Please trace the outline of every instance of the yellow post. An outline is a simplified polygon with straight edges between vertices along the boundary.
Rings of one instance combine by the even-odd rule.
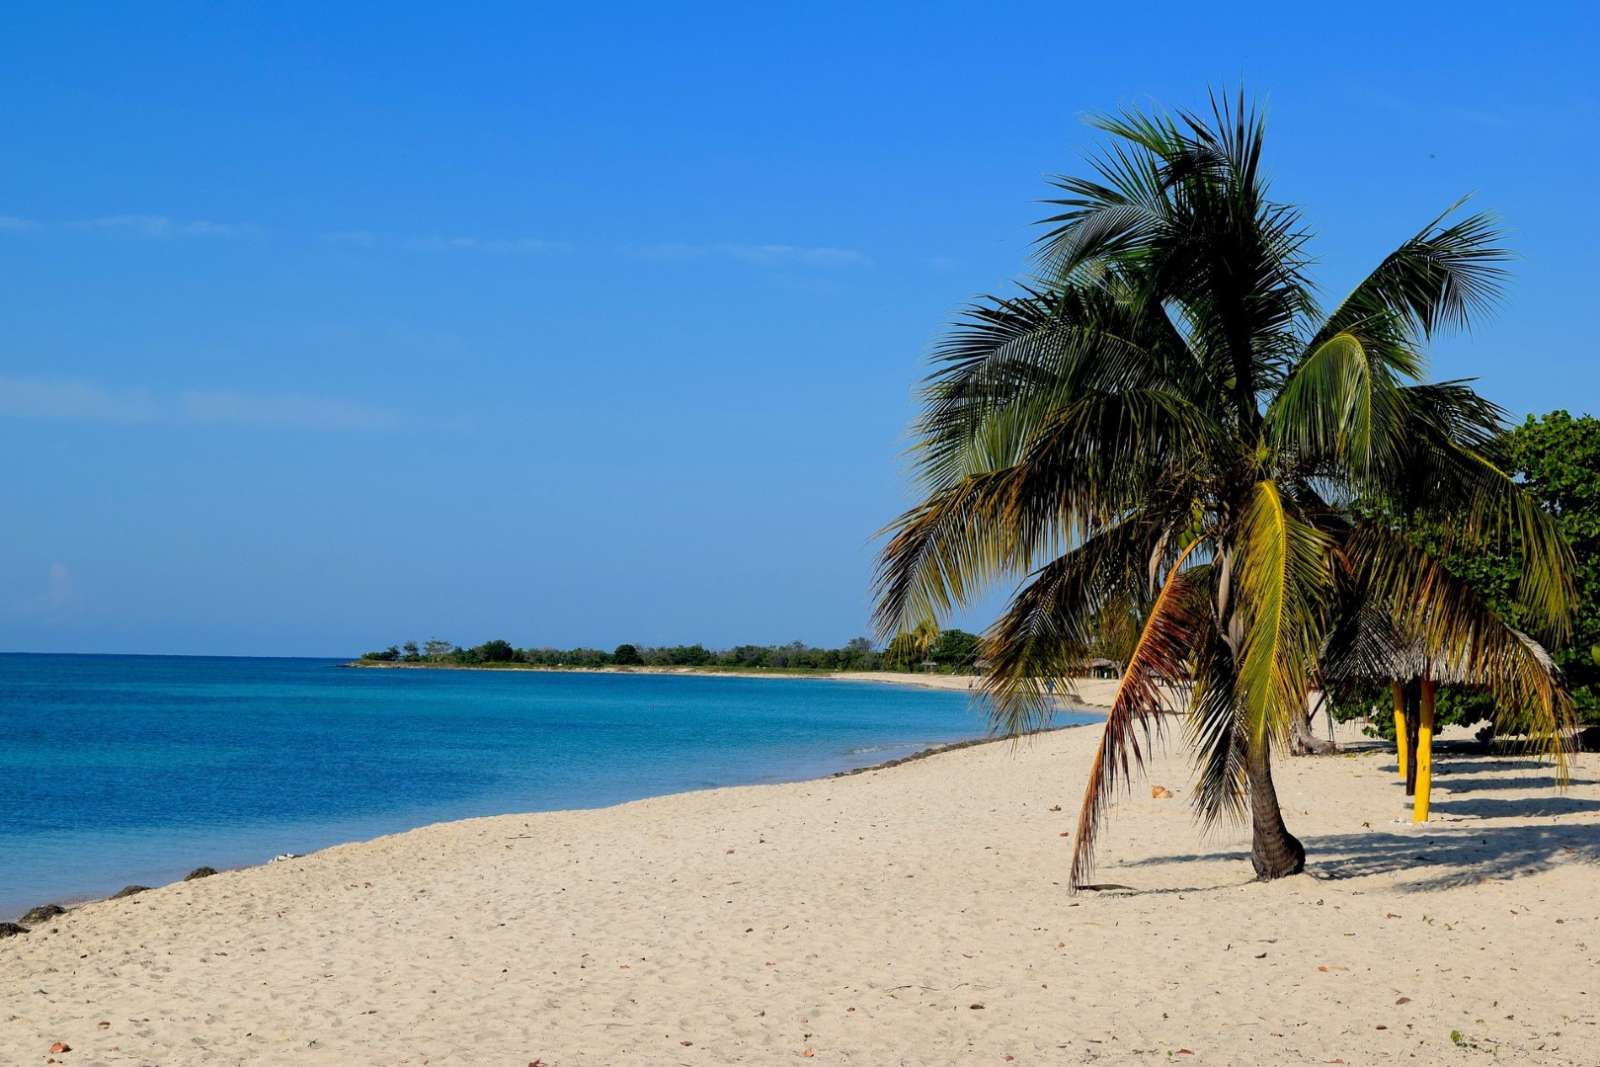
[[[1425,675],[1421,683],[1420,719],[1417,743],[1417,782],[1414,799],[1413,822],[1424,822],[1428,821],[1431,784],[1432,744],[1435,722],[1435,682]]]
[[[1405,717],[1405,689],[1403,683],[1396,682],[1392,684],[1393,698],[1393,711],[1396,736],[1398,772],[1400,778],[1403,783],[1407,777],[1408,755],[1408,735]]]

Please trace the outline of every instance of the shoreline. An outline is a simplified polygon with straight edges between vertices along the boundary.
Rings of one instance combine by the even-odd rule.
[[[1064,730],[1080,729],[1092,723],[1067,723],[1045,727],[1030,734],[977,737],[931,745],[905,755],[858,767],[851,767],[805,778],[772,782],[750,782],[680,790],[596,807],[561,808],[471,816],[426,823],[407,829],[342,840],[301,853],[285,853],[259,862],[213,868],[201,867],[174,881],[148,886],[131,883],[110,895],[69,895],[31,905],[14,919],[0,921],[21,924],[25,915],[36,908],[61,907],[65,915],[88,905],[103,903],[198,880],[211,875],[196,875],[197,870],[210,869],[213,875],[249,870],[316,855],[327,850],[354,846],[422,830],[482,819],[507,818],[606,810],[646,801],[722,790],[819,782],[886,770],[960,750],[1010,741],[1024,743],[1038,736]],[[1093,713],[1093,709],[1063,708],[1067,712]]]
[[[333,849],[363,844],[406,833],[478,819],[545,815],[579,811],[600,811],[651,800],[729,789],[817,782],[884,770],[958,750],[1005,741],[1027,740],[1039,735],[1091,725],[1087,723],[1066,723],[1048,726],[1020,738],[988,735],[935,744],[904,755],[857,767],[849,767],[797,779],[774,782],[752,782],[678,790],[603,806],[508,812],[441,820],[405,829],[338,841],[301,853],[287,853],[259,862],[213,868],[217,874],[251,870],[288,860],[297,860]],[[117,895],[71,894],[27,906],[12,921],[0,916],[0,922],[21,923],[22,916],[35,908],[57,906],[70,913],[83,907],[119,899]],[[875,679],[882,683],[941,690],[967,687],[955,685],[923,684],[914,678],[895,676]],[[1058,713],[1095,715],[1102,709],[1091,706],[1069,705],[1058,701]],[[592,673],[689,673],[672,669],[641,671],[601,669],[585,669]],[[195,879],[189,877],[140,888],[140,893],[163,889]],[[821,680],[854,680],[851,672],[810,675]],[[939,676],[955,682],[966,682],[970,676]],[[380,664],[385,667],[430,667],[434,665]],[[744,676],[695,671],[691,672],[713,677]],[[475,666],[465,665],[446,669],[475,670]],[[130,883],[117,893],[139,885]],[[905,748],[917,742],[907,741]]]
[[[0,996],[9,1005],[0,1061],[29,1062],[58,1040],[85,1062],[530,1063],[548,1064],[837,1062],[1158,1063],[1179,1055],[1197,1065],[1445,1060],[1473,1050],[1511,1062],[1588,1063],[1599,1032],[1593,939],[1600,908],[1588,891],[1600,860],[1600,766],[1579,754],[1568,793],[1552,791],[1547,767],[1501,755],[1445,757],[1437,765],[1438,821],[1410,825],[1390,749],[1282,761],[1276,769],[1286,819],[1308,846],[1308,874],[1270,884],[1251,881],[1245,830],[1200,836],[1192,825],[1188,753],[1157,750],[1134,792],[1120,796],[1101,842],[1097,881],[1132,889],[1069,896],[1070,831],[1098,732],[1060,729],[1015,746],[979,744],[852,776],[671,794],[601,809],[488,817],[440,824],[80,907],[0,946]],[[1127,1012],[1156,997],[1165,1012]]]
[[[435,670],[572,674],[632,675],[843,681],[854,681],[976,693],[982,679],[980,675],[884,671],[821,671],[753,668],[748,670],[712,668],[655,666],[557,667],[529,664],[485,665],[481,664],[416,663],[353,660],[336,665],[341,669]],[[1069,710],[1099,711],[1108,709],[1117,680],[1087,677],[1072,678],[1074,691],[1057,695],[1056,700]]]

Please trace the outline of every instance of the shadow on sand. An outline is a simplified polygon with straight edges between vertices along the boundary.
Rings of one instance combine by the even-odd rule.
[[[1434,783],[1435,792],[1464,793],[1473,793],[1489,791],[1524,791],[1532,789],[1555,791],[1558,785],[1553,774],[1535,779],[1527,776],[1466,776],[1447,774],[1435,778]],[[1600,780],[1576,777],[1570,779],[1568,784],[1573,787],[1600,785]]]
[[[1411,871],[1417,876],[1400,882],[1397,888],[1403,891],[1439,890],[1474,884],[1484,880],[1520,877],[1575,863],[1600,865],[1600,843],[1592,825],[1460,828],[1397,833],[1380,832],[1312,837],[1306,840],[1309,873],[1318,878],[1343,879]]]
[[[1572,864],[1600,865],[1600,834],[1592,821],[1562,825],[1485,825],[1477,820],[1547,818],[1571,814],[1600,812],[1600,800],[1558,793],[1553,772],[1532,759],[1456,758],[1438,769],[1432,810],[1452,821],[1420,825],[1396,832],[1377,830],[1301,837],[1307,852],[1307,874],[1316,879],[1339,880],[1400,873],[1397,890],[1415,892],[1448,889],[1487,880],[1516,878]],[[1122,865],[1132,867],[1203,861],[1248,860],[1248,853],[1236,850],[1152,857]],[[1525,791],[1524,796],[1477,796],[1478,792]],[[1572,786],[1600,785],[1589,778],[1572,778]]]
[[[1401,880],[1394,888],[1406,892],[1434,891],[1470,885],[1486,880],[1521,877],[1571,864],[1600,865],[1600,838],[1592,824],[1566,826],[1529,826],[1432,829],[1408,833],[1370,832],[1302,837],[1307,853],[1307,874],[1318,880],[1341,880],[1412,871],[1416,877]],[[1117,865],[1122,869],[1189,862],[1248,861],[1249,855],[1241,850],[1158,856]],[[1206,887],[1194,886],[1182,891],[1199,892]]]

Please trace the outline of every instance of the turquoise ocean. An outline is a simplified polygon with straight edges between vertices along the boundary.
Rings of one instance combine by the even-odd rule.
[[[0,654],[0,920],[38,903],[98,897],[131,883],[159,886],[202,864],[225,869],[451,819],[516,812],[596,807],[684,790],[804,779],[885,761],[935,744],[980,736],[987,730],[982,707],[965,693],[826,679],[484,671],[345,669],[339,660]]]

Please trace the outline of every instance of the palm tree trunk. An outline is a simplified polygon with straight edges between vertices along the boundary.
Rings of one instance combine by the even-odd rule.
[[[1317,755],[1338,752],[1338,746],[1334,741],[1320,739],[1313,734],[1310,726],[1311,714],[1291,715],[1290,752],[1294,755]]]
[[[1268,745],[1264,742],[1247,753],[1246,764],[1252,820],[1252,863],[1257,877],[1262,880],[1271,880],[1299,873],[1304,870],[1305,852],[1303,844],[1288,831],[1282,817],[1272,778]]]

